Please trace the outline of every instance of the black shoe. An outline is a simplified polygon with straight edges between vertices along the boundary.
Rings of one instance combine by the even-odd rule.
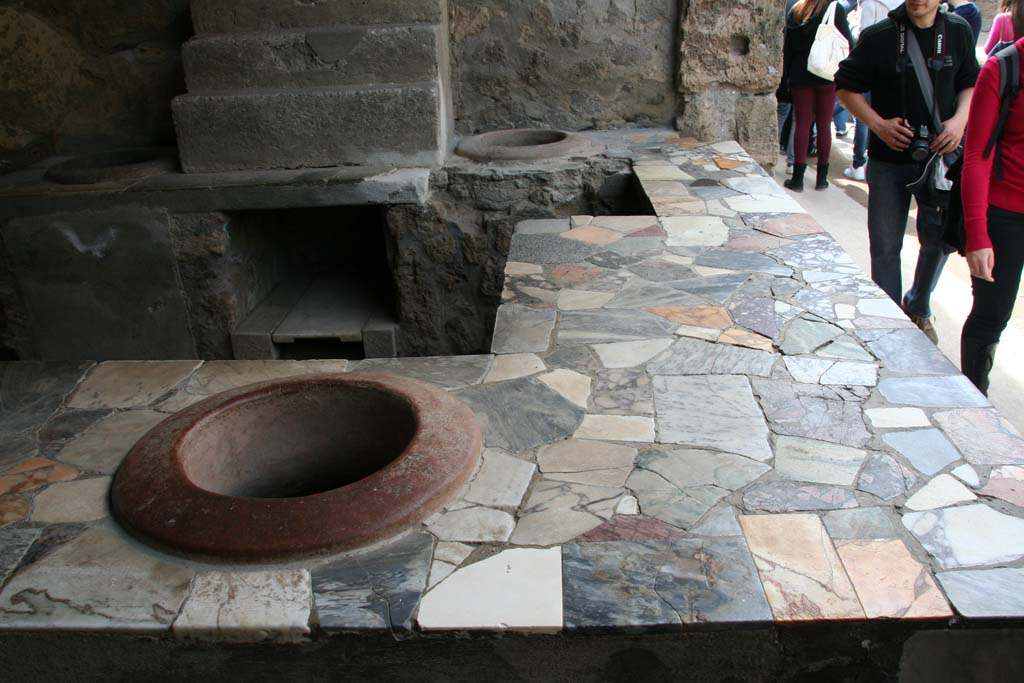
[[[791,178],[787,180],[783,183],[786,188],[796,192],[802,192],[804,188],[804,176],[806,169],[806,164],[794,164],[793,174]]]
[[[961,337],[961,369],[963,373],[979,390],[983,395],[987,396],[989,387],[989,376],[994,364],[994,358],[998,343],[986,344],[975,339]]]
[[[829,164],[823,164],[819,163],[817,167],[817,174],[815,188],[817,190],[823,190],[829,187],[829,183],[827,178],[828,174]]]

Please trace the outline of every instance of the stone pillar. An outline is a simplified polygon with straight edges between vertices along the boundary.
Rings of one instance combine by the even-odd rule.
[[[736,0],[726,3],[716,0],[682,0],[680,23],[680,55],[678,84],[681,100],[677,126],[683,134],[710,141],[733,139],[741,144],[764,166],[773,166],[777,156],[777,131],[775,91],[781,76],[784,5],[776,0]]]

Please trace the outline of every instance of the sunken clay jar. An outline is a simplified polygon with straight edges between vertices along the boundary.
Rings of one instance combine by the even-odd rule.
[[[119,468],[112,486],[111,501],[115,517],[128,531],[150,545],[190,558],[239,562],[277,562],[350,550],[382,541],[422,522],[458,493],[476,469],[481,453],[481,435],[475,416],[466,405],[440,388],[418,381],[393,376],[354,373],[306,376],[255,384],[213,396],[166,419],[140,439]]]

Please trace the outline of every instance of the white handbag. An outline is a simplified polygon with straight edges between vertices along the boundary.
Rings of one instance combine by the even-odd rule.
[[[835,14],[838,1],[833,1],[829,6],[818,29],[808,57],[807,68],[808,72],[832,82],[839,67],[839,63],[849,55],[849,45],[846,39],[835,26]]]

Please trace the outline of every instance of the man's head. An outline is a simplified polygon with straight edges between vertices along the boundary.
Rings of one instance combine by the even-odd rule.
[[[940,4],[940,0],[906,0],[905,4],[908,16],[915,25],[922,28],[930,27],[934,23]]]

